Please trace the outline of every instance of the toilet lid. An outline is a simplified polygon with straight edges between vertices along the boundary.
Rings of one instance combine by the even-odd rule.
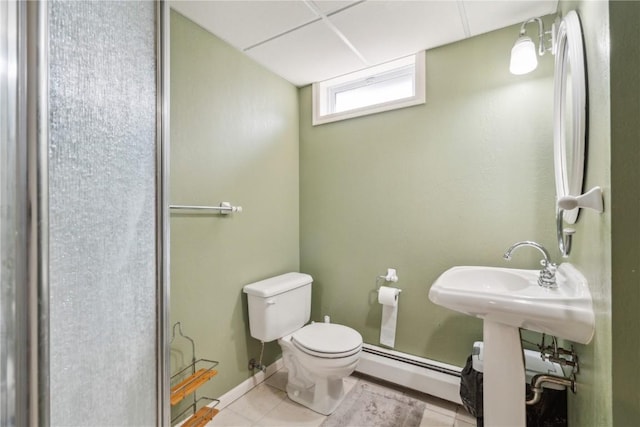
[[[329,355],[351,352],[358,349],[363,344],[362,336],[355,330],[346,326],[332,323],[312,323],[295,332],[292,336],[293,342],[298,345],[301,349]]]

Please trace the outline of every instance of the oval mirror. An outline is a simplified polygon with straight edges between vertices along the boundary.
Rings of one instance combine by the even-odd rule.
[[[557,199],[564,196],[580,196],[582,192],[584,164],[586,117],[586,88],[585,65],[583,42],[581,27],[578,15],[575,11],[570,11],[562,20],[557,31],[554,82],[554,162]],[[571,224],[576,223],[580,207],[564,211],[564,221]]]

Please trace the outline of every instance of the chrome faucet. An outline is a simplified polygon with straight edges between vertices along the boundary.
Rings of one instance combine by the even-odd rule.
[[[556,274],[557,265],[550,260],[550,256],[547,250],[541,245],[532,241],[522,241],[514,244],[504,253],[503,258],[508,261],[511,260],[512,254],[516,249],[524,246],[528,246],[536,248],[544,255],[544,259],[539,262],[543,267],[539,274],[538,285],[547,288],[553,288],[557,287],[555,274]]]

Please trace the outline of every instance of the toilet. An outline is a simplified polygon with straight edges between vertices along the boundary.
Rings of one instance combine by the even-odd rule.
[[[355,330],[346,326],[327,322],[306,324],[310,318],[312,277],[307,274],[292,272],[246,285],[243,289],[248,298],[249,319],[251,336],[263,342],[269,342],[277,339],[282,349],[284,366],[288,370],[287,393],[290,399],[324,415],[333,413],[344,397],[343,379],[354,371],[358,363],[362,347],[362,336]]]

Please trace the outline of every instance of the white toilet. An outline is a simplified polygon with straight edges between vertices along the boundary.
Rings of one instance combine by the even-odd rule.
[[[359,360],[362,346],[362,336],[354,329],[341,325],[329,323],[314,323],[304,326],[310,320],[312,276],[306,274],[292,272],[246,285],[243,290],[248,296],[249,319],[251,336],[263,342],[269,342],[277,339],[282,349],[284,366],[288,371],[287,393],[290,399],[324,415],[328,415],[335,411],[344,396],[343,378],[349,376],[355,369]]]

